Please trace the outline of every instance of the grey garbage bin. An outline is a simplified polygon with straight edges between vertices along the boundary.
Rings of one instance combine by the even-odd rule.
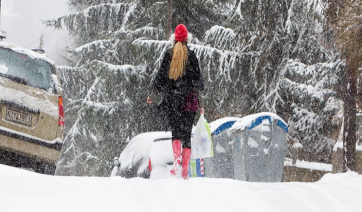
[[[271,113],[259,113],[240,118],[223,118],[210,123],[214,149],[214,157],[210,158],[205,158],[205,177],[218,178],[228,178],[246,181],[261,182],[282,182],[284,161],[286,145],[286,135],[288,128],[283,120],[275,114]]]
[[[242,118],[230,117],[225,117],[210,123],[210,128],[212,136],[214,152],[214,157],[204,159],[205,177],[216,178],[233,178],[234,172],[233,168],[232,149],[232,143],[231,143],[229,130],[233,125],[233,124],[238,121]]]
[[[234,179],[256,182],[282,182],[284,161],[286,146],[286,135],[288,131],[288,128],[284,121],[277,115],[272,113],[258,113],[245,117],[241,120],[235,123],[230,130],[231,135],[230,137],[233,144],[233,150],[232,155],[233,161]]]

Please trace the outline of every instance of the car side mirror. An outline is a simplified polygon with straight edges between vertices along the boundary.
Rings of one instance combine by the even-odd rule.
[[[120,164],[118,157],[115,157],[113,162],[115,166],[118,166],[119,168]]]
[[[7,33],[4,31],[0,31],[0,41],[6,38],[7,37]]]

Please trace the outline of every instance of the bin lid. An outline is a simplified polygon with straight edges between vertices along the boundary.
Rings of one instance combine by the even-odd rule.
[[[275,120],[277,120],[277,125],[283,129],[287,134],[288,132],[288,128],[286,123],[277,115],[273,113],[267,112],[261,112],[263,113],[258,113],[249,115],[244,117],[240,120],[233,124],[232,128],[229,130],[234,131],[244,130],[246,129],[250,130],[262,123],[263,120],[269,120],[270,123]]]
[[[225,117],[216,120],[210,123],[209,122],[211,134],[216,135],[220,134],[222,132],[227,129],[231,128],[235,122],[236,122],[242,119],[241,118],[233,117]]]

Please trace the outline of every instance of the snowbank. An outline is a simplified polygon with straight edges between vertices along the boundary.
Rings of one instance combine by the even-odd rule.
[[[0,189],[1,211],[7,211],[18,212],[22,211],[33,212],[63,211],[72,212],[85,211],[89,212],[110,211],[142,212],[195,211],[206,212],[221,211],[273,212],[290,211],[296,212],[315,211],[340,212],[354,212],[361,211],[362,189],[362,176],[352,172],[341,174],[328,174],[317,183],[255,183],[239,181],[228,179],[192,178],[186,181],[181,179],[164,179],[150,180],[138,178],[126,179],[119,177],[106,178],[47,176],[11,167],[0,165]]]

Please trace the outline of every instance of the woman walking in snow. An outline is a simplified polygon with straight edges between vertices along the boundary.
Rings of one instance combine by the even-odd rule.
[[[165,114],[165,122],[172,132],[172,145],[174,157],[174,162],[171,171],[171,176],[175,176],[181,163],[181,146],[182,148],[182,177],[188,180],[188,169],[190,160],[191,148],[191,131],[196,112],[199,108],[201,114],[205,113],[201,101],[201,93],[204,89],[204,84],[197,57],[195,53],[187,47],[187,43],[191,41],[192,37],[191,33],[188,33],[187,28],[182,23],[176,27],[175,32],[170,39],[174,47],[167,50],[164,55],[160,68],[153,83],[151,90],[151,95],[148,96],[147,103],[152,104],[154,97],[161,92],[163,99],[159,107],[163,111],[159,114]]]

